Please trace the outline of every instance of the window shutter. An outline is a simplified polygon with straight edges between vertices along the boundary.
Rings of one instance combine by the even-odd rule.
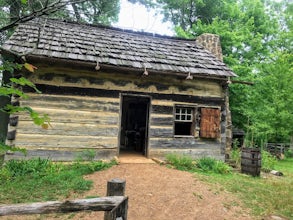
[[[201,112],[200,131],[200,137],[207,138],[216,138],[220,137],[220,111],[219,109],[205,108],[201,108]]]

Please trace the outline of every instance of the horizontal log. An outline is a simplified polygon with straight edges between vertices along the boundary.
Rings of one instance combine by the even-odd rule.
[[[34,100],[24,100],[20,102],[22,106],[29,106],[33,108],[37,107],[62,109],[69,110],[74,110],[95,111],[115,112],[119,112],[120,107],[119,103],[104,102],[100,102],[86,103],[81,101],[83,100],[72,102],[61,102],[55,101],[57,102],[38,100],[40,101]]]
[[[74,161],[74,160],[82,158],[84,160],[92,160],[113,159],[116,155],[117,157],[117,148],[113,149],[82,149],[78,148],[74,149],[66,149],[62,148],[58,150],[44,149],[40,149],[30,150],[32,149],[27,150],[26,155],[25,155],[20,152],[15,152],[12,154],[8,154],[5,156],[5,160],[18,159],[29,159],[36,158],[49,159],[53,161]],[[84,150],[94,150],[95,154],[94,158],[89,158],[87,152]]]
[[[94,211],[109,211],[113,209],[117,206],[121,204],[127,198],[123,196],[113,196],[111,197],[105,197],[85,199],[80,199],[62,202],[60,201],[54,201],[42,202],[27,204],[3,205],[0,206],[0,216],[12,215],[35,214],[61,213],[65,213],[81,211],[89,210]]]
[[[33,109],[39,113],[42,114],[47,114],[49,117],[51,122],[70,123],[94,124],[109,125],[118,125],[119,121],[119,113],[117,112],[94,111],[84,111],[74,110],[55,108],[46,108],[34,107]],[[19,116],[21,116],[20,120],[25,121],[31,121],[31,119],[28,114],[22,114]]]
[[[209,80],[194,80],[190,81],[184,80],[179,80],[171,77],[167,77],[155,76],[141,80],[141,78],[137,77],[137,74],[134,75],[127,72],[128,77],[126,79],[124,74],[106,74],[100,73],[97,75],[88,76],[79,74],[74,76],[71,75],[46,73],[38,78],[34,77],[31,79],[38,87],[42,92],[48,92],[48,86],[57,85],[59,91],[61,86],[73,88],[80,88],[77,94],[86,93],[84,94],[94,93],[90,90],[105,90],[110,89],[123,91],[144,92],[150,91],[168,94],[177,93],[185,94],[186,93],[200,95],[220,96],[223,93],[221,84],[217,82]],[[41,84],[47,84],[45,88],[40,87]],[[57,92],[55,88],[52,92]]]
[[[33,122],[29,121],[20,121],[18,126],[17,129],[17,133],[26,134],[34,134],[57,135],[62,135],[69,136],[67,135],[75,136],[73,135],[80,136],[104,136],[113,137],[118,136],[118,134],[119,130],[118,125],[104,125],[96,124],[66,123],[52,122],[50,127],[47,129],[42,129],[39,127],[33,124]]]
[[[174,107],[172,106],[168,106],[156,105],[152,105],[151,112],[151,114],[162,114],[173,115]]]
[[[152,158],[156,157],[157,158],[165,158],[166,155],[171,154],[176,154],[181,155],[188,156],[195,159],[205,157],[211,157],[220,160],[224,160],[224,154],[222,154],[220,150],[215,150],[209,149],[205,148],[207,149],[153,149],[149,150],[149,157]]]
[[[173,126],[166,127],[166,126],[163,127],[151,126],[149,130],[150,138],[158,137],[171,138],[174,136],[173,131]]]
[[[174,117],[172,114],[171,116],[167,115],[163,115],[153,114],[152,116],[151,114],[150,122],[150,126],[173,126],[174,121]]]
[[[118,141],[118,136],[112,137],[102,137],[90,136],[62,135],[56,135],[28,134],[24,134],[18,133],[15,142],[16,146],[28,148],[32,147],[35,148],[69,148],[73,149],[75,148],[79,149],[86,148],[116,148]]]
[[[82,96],[62,95],[35,94],[29,93],[30,98],[26,100],[22,100],[21,103],[23,105],[28,105],[34,107],[52,108],[61,109],[69,109],[84,110],[103,111],[108,111],[107,110],[113,111],[119,109],[120,105],[120,99],[118,98],[93,97]]]
[[[192,137],[181,137],[179,138],[150,138],[149,142],[149,146],[150,148],[159,149],[176,149],[174,148],[183,149],[220,149],[223,145],[217,141],[204,141],[196,139]]]
[[[211,105],[220,105],[225,103],[224,94],[209,94],[207,89],[201,94],[190,94],[187,92],[182,92],[182,94],[174,93],[167,92],[166,94],[159,93],[155,93],[148,91],[142,92],[144,91],[133,91],[125,89],[123,90],[115,90],[115,88],[108,88],[112,90],[88,88],[80,88],[67,86],[62,87],[50,85],[45,85],[37,84],[38,89],[40,89],[44,94],[69,95],[74,95],[94,97],[101,97],[118,98],[121,93],[134,94],[151,96],[153,99],[164,100],[171,100],[175,102],[180,102]]]

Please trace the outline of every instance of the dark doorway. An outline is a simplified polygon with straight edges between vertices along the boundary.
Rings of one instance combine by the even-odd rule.
[[[140,153],[147,156],[148,134],[149,114],[150,98],[146,96],[122,95],[121,101],[122,103],[121,126],[120,141],[120,151],[131,151]]]

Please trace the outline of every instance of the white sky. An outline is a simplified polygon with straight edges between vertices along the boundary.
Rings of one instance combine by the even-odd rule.
[[[162,23],[163,16],[161,15],[156,15],[154,11],[146,9],[144,6],[137,4],[132,4],[130,3],[126,0],[121,0],[120,12],[119,16],[119,20],[118,22],[113,24],[113,26],[125,29],[129,29],[138,31],[142,31],[146,32],[155,33],[163,35],[167,35],[171,36],[175,34],[172,30],[172,26],[170,22],[166,23]]]

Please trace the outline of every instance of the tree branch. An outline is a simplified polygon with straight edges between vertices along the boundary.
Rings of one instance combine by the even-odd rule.
[[[18,18],[6,25],[0,28],[0,32],[2,32],[4,31],[12,28],[20,23],[26,22],[33,19],[37,17],[40,17],[44,15],[48,15],[53,13],[64,7],[69,4],[81,3],[86,1],[88,0],[59,0],[49,5],[45,4],[43,8],[34,11],[29,14]]]

